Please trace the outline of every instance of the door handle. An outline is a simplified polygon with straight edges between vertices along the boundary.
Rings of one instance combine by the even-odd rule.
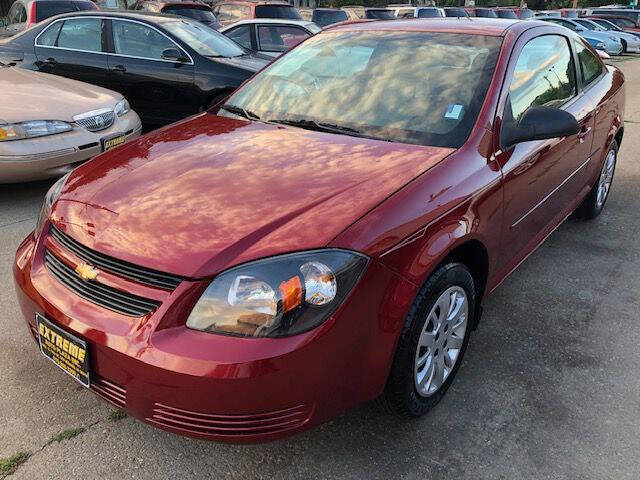
[[[117,65],[110,68],[110,71],[122,73],[126,72],[126,68],[122,65]]]
[[[580,143],[584,143],[584,140],[591,130],[591,127],[587,127],[585,128],[583,127],[577,136],[579,140]]]

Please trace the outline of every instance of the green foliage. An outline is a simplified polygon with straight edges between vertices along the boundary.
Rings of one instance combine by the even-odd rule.
[[[127,414],[122,410],[118,409],[116,410],[112,410],[109,415],[108,418],[109,420],[114,422],[118,421],[127,417]]]
[[[9,475],[16,471],[16,469],[30,457],[30,453],[26,452],[20,452],[8,458],[0,458],[0,475]]]
[[[51,438],[48,444],[55,442],[60,442],[64,440],[68,440],[84,432],[86,430],[82,427],[72,429],[67,429]]]

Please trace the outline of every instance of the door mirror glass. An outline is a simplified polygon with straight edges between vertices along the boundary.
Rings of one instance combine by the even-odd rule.
[[[5,18],[0,18],[0,28],[4,28],[6,26],[6,22]]]
[[[503,126],[501,134],[501,148],[506,149],[518,143],[535,140],[542,140],[554,138],[565,137],[577,134],[580,128],[576,118],[570,113],[558,108],[545,106],[535,106],[530,108],[522,115],[517,123],[508,123]]]
[[[162,51],[161,59],[179,62],[183,62],[187,61],[187,60],[179,49],[175,48],[167,48]]]

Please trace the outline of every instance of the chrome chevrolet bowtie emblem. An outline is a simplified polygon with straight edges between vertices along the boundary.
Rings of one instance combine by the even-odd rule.
[[[95,280],[100,272],[92,266],[86,263],[81,263],[76,266],[75,271],[82,280],[87,281]]]

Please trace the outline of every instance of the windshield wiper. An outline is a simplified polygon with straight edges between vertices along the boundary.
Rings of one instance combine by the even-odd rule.
[[[225,110],[233,114],[238,115],[250,120],[260,120],[260,117],[256,114],[252,112],[248,111],[243,108],[234,105],[228,104],[223,104],[220,108]]]
[[[314,121],[305,119],[298,120],[276,119],[267,121],[270,123],[282,124],[312,130],[331,133],[347,135],[357,137],[381,140],[385,140],[385,139],[367,135],[356,129],[349,127]]]

